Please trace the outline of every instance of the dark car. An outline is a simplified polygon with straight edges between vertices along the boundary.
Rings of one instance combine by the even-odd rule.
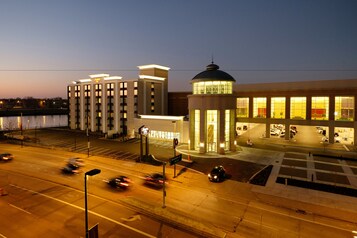
[[[154,174],[149,174],[145,176],[144,181],[145,184],[157,187],[162,187],[164,183],[164,178],[163,174],[159,173],[152,173]]]
[[[218,182],[224,180],[226,176],[226,172],[223,166],[219,165],[220,166],[215,166],[208,175],[208,179],[213,182]]]
[[[71,163],[67,163],[65,167],[62,168],[62,172],[66,174],[78,174],[80,172],[79,167],[78,165]]]
[[[131,181],[128,177],[124,176],[120,176],[113,178],[109,180],[105,180],[111,187],[116,188],[125,189],[129,187],[131,183]]]
[[[14,158],[12,154],[8,153],[2,153],[4,154],[0,154],[0,161],[10,161],[14,159],[12,158]]]

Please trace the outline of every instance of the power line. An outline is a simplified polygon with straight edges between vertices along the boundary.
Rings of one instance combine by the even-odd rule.
[[[0,72],[78,72],[97,71],[114,72],[112,71],[132,72],[136,72],[139,70],[135,69],[82,69],[0,69]],[[224,71],[253,72],[357,72],[357,69],[224,69]],[[190,71],[200,72],[203,70],[201,69],[170,69],[170,71],[175,71],[179,72]]]

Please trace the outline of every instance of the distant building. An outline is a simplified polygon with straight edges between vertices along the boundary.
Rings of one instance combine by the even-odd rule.
[[[72,129],[86,130],[87,128],[93,132],[99,132],[109,134],[120,134],[134,136],[136,128],[134,118],[140,118],[140,115],[167,115],[168,111],[168,67],[157,65],[144,65],[139,67],[139,75],[137,79],[129,80],[125,80],[118,76],[111,76],[108,74],[97,74],[89,75],[89,78],[77,80],[68,86],[69,116],[69,127]]]

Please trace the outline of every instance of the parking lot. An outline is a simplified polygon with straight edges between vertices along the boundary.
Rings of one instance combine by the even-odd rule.
[[[349,151],[355,151],[355,147],[353,142],[351,140],[351,132],[346,132],[344,128],[336,128],[335,136],[334,140],[335,142],[334,144],[328,143],[328,128],[324,127],[316,126],[300,126],[292,125],[290,129],[290,136],[289,140],[285,139],[286,129],[281,125],[276,124],[271,126],[269,133],[269,139],[266,135],[266,130],[265,124],[248,124],[244,128],[243,124],[237,127],[239,129],[237,133],[237,140],[239,144],[246,144],[247,140],[249,139],[254,142],[258,142],[261,144],[275,143],[278,144],[295,145],[304,147],[326,148],[333,147],[333,149]]]

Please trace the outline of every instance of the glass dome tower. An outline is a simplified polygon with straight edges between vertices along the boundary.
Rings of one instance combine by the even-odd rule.
[[[219,70],[219,66],[212,62],[206,68],[206,70],[196,75],[191,81],[192,85],[193,94],[188,96],[188,105],[190,121],[190,142],[189,144],[190,150],[195,150],[201,153],[207,153],[211,152],[216,153],[223,154],[227,151],[234,151],[236,150],[234,142],[235,136],[235,97],[233,94],[233,84],[235,83],[235,79],[226,72]]]

